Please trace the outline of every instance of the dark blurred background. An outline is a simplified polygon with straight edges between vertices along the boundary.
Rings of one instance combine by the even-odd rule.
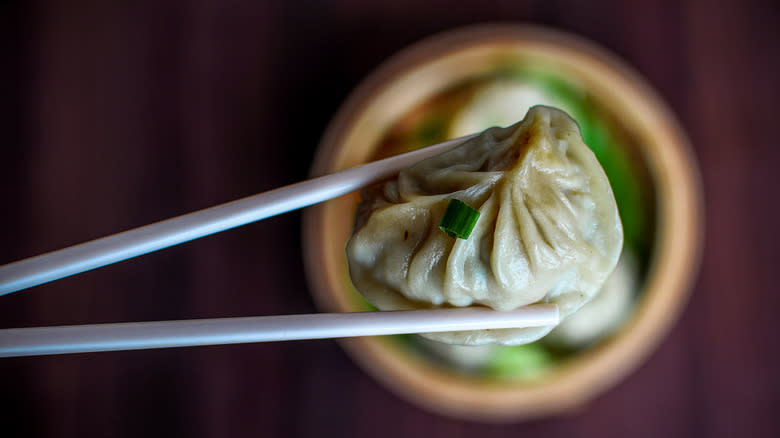
[[[327,123],[353,87],[384,60],[411,43],[438,32],[473,23],[511,21],[541,24],[583,35],[613,51],[642,73],[668,102],[688,130],[701,167],[706,199],[707,230],[702,269],[686,311],[664,342],[635,373],[576,413],[563,417],[499,426],[449,419],[423,411],[386,391],[348,359],[333,340],[0,359],[0,436],[428,436],[432,437],[577,436],[778,436],[780,432],[780,366],[777,286],[771,285],[778,252],[778,103],[780,99],[780,8],[776,2],[470,1],[139,1],[70,1],[3,2],[0,6],[0,206],[0,264],[70,245],[305,179],[318,141]],[[7,327],[301,313],[315,311],[301,270],[300,213],[296,212],[0,298],[0,327]]]

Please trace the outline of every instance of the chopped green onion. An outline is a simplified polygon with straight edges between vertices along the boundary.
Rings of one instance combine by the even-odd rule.
[[[448,235],[453,238],[467,239],[471,233],[480,215],[478,211],[459,200],[455,199],[451,199],[448,205],[444,215],[438,227]]]

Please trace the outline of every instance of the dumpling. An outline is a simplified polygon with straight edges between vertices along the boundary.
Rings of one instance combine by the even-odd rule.
[[[379,310],[395,310],[442,307],[485,306],[498,310],[508,310],[534,303],[557,303],[562,319],[573,313],[594,296],[616,265],[623,242],[622,229],[613,195],[606,176],[593,154],[582,141],[577,124],[561,110],[535,105],[521,122],[506,128],[491,128],[454,149],[422,161],[400,172],[397,178],[366,189],[356,217],[356,227],[346,247],[350,276],[358,291]],[[423,334],[426,338],[451,344],[476,345],[495,343],[509,345],[524,344],[541,338],[554,327],[482,330]],[[454,239],[437,228],[450,199],[457,199],[478,210],[480,217],[468,239]]]
[[[495,344],[473,345],[466,345],[448,344],[427,339],[421,337],[417,339],[420,346],[428,353],[437,359],[460,371],[468,373],[478,373],[486,367],[501,348],[507,348]]]
[[[454,117],[450,125],[449,134],[452,138],[468,135],[485,129],[492,126],[506,126],[515,122],[524,116],[532,106],[540,104],[551,106],[561,109],[573,116],[571,105],[567,105],[565,101],[552,95],[536,84],[514,78],[493,80],[479,88],[471,99]]]
[[[628,249],[624,249],[616,267],[595,297],[563,322],[544,338],[544,342],[557,347],[572,348],[582,348],[597,342],[612,334],[623,324],[630,314],[634,304],[634,299],[638,286],[638,269],[636,259]]]

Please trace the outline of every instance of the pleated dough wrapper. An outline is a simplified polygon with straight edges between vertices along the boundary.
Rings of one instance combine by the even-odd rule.
[[[623,234],[615,201],[606,176],[594,155],[582,141],[577,124],[565,113],[555,108],[536,106],[529,110],[524,120],[508,128],[492,128],[452,150],[420,162],[400,172],[398,178],[365,190],[358,211],[355,230],[347,245],[347,255],[351,279],[360,293],[381,311],[443,307],[485,306],[498,310],[509,310],[534,303],[557,303],[562,319],[573,313],[592,298],[615,267],[622,248]],[[453,344],[478,345],[493,343],[512,345],[527,343],[541,338],[554,327],[482,330],[424,334],[429,339]],[[455,197],[478,210],[481,215],[468,239],[453,239],[437,228],[449,201]]]

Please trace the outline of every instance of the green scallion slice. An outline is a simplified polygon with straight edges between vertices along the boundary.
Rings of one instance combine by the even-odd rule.
[[[448,235],[453,238],[467,239],[471,233],[480,215],[478,211],[461,201],[456,199],[451,199],[448,205],[444,215],[438,227]]]

